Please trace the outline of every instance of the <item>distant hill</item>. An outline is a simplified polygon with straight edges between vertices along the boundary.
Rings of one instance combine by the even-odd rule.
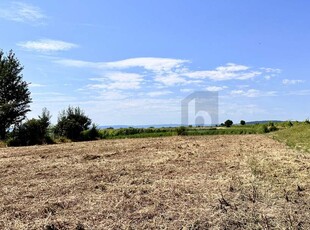
[[[131,125],[133,126],[127,125],[112,125],[98,126],[98,128],[102,129],[111,128],[111,127],[115,129],[126,128],[132,127],[135,128],[148,128],[152,127],[157,128],[177,127],[181,126],[181,124],[156,124],[158,125],[152,124],[154,125]],[[282,122],[284,121],[276,120],[265,120],[261,121],[253,121],[247,122],[245,123],[249,125],[256,124],[268,124],[269,122],[278,123]],[[212,126],[210,125],[205,125],[206,126]],[[200,125],[200,126],[204,126],[204,125]],[[215,125],[211,125],[213,126],[215,126]],[[197,125],[192,125],[195,126]]]

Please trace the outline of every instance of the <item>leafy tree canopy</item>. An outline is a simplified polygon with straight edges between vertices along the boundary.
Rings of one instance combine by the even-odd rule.
[[[225,124],[226,127],[231,127],[233,125],[233,121],[230,120],[226,120],[224,124]]]
[[[28,88],[28,83],[22,80],[23,76],[21,73],[23,69],[19,61],[11,49],[8,55],[5,55],[1,49],[0,51],[0,139],[5,139],[6,136],[10,127],[18,125],[26,118],[26,113],[30,111],[29,106],[31,102],[30,92]]]

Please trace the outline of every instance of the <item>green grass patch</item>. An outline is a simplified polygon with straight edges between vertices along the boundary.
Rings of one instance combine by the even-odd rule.
[[[300,123],[298,124],[294,124],[294,126],[288,128],[282,129],[277,132],[270,134],[273,138],[279,141],[286,143],[290,147],[305,151],[310,152],[310,124],[304,123]]]
[[[211,135],[239,135],[258,134],[262,134],[277,130],[276,126],[263,124],[259,124],[257,125],[233,126],[228,128],[224,127],[184,127],[184,126],[172,128],[135,128],[129,127],[131,128],[111,129],[103,129],[99,131],[101,139],[111,139],[134,138],[162,137],[169,136],[174,136],[178,135],[183,136],[188,136]]]
[[[234,135],[251,134],[255,134],[260,133],[259,130],[255,129],[248,129],[238,128],[240,129],[234,128],[225,128],[221,129],[208,129],[202,130],[204,129],[196,130],[190,130],[186,133],[189,135]]]

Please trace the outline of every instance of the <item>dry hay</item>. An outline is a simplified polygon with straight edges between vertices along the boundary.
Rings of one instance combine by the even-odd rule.
[[[165,138],[110,140],[82,143],[70,143],[58,145],[0,149],[0,229],[164,229],[310,229],[310,160],[310,154],[290,150],[285,146],[265,136],[257,135],[244,136],[169,137]]]

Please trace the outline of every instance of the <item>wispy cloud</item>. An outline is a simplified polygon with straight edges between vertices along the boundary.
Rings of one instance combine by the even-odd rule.
[[[269,68],[264,67],[260,68],[261,70],[267,73],[272,74],[279,74],[283,71],[281,69],[275,68]]]
[[[79,46],[75,44],[58,40],[44,39],[40,39],[42,40],[35,41],[31,41],[21,42],[17,44],[19,46],[31,51],[41,52],[46,53],[50,52],[63,51],[70,50],[70,49],[78,47]]]
[[[240,97],[276,96],[278,92],[272,91],[264,92],[257,89],[243,89],[250,86],[248,81],[259,76],[262,80],[267,73],[273,75],[280,72],[280,69],[264,68],[254,68],[244,65],[229,63],[225,65],[219,66],[214,69],[198,71],[192,70],[189,65],[191,61],[187,60],[166,58],[144,57],[140,58],[132,58],[111,62],[92,62],[70,59],[59,59],[54,62],[64,66],[78,68],[87,68],[94,71],[95,75],[101,72],[100,77],[89,78],[89,80],[95,82],[87,85],[85,89],[90,89],[99,94],[111,92],[114,96],[115,91],[127,93],[131,90],[135,90],[136,96],[158,97],[169,94],[176,97],[177,93],[173,93],[175,89],[179,88],[180,92],[187,93],[197,90],[218,91],[222,91],[228,88],[227,86],[211,85],[215,81],[230,81],[234,80],[245,81],[247,85],[243,85],[237,90],[230,91],[229,96]]]
[[[153,97],[165,96],[166,95],[172,94],[172,92],[167,90],[163,91],[155,91],[147,93],[148,96]]]
[[[187,93],[194,92],[195,90],[196,89],[188,88],[182,88],[181,87],[180,92]]]
[[[7,6],[3,6],[3,4],[0,9],[0,17],[7,20],[19,22],[33,23],[38,24],[42,24],[42,20],[46,18],[42,11],[39,7],[24,3],[20,2],[14,2]]]
[[[105,74],[103,75],[105,76],[98,78],[92,78],[88,80],[99,82],[96,84],[89,84],[87,87],[91,89],[105,89],[114,90],[116,89],[121,90],[134,89],[138,89],[140,88],[143,81],[143,76],[139,74],[134,73],[114,72],[109,72]]]
[[[258,71],[253,71],[249,69],[251,68],[243,65],[239,65],[232,63],[228,63],[227,65],[218,67],[214,70],[196,71],[186,73],[186,76],[196,79],[208,79],[216,81],[238,80],[245,80],[253,78],[262,74],[262,72]]]
[[[159,75],[155,76],[154,80],[159,83],[165,86],[169,86],[180,85],[188,84],[189,83],[186,79],[182,77],[177,74],[168,74],[166,75]]]
[[[281,82],[285,85],[292,85],[301,83],[306,82],[304,80],[290,79],[292,80],[288,79],[285,79]]]
[[[85,61],[68,59],[64,59],[56,60],[55,62],[62,65],[72,67],[83,68],[100,69],[104,71],[108,70],[112,70],[123,71],[129,69],[136,69],[138,68],[143,71],[147,71],[149,76],[150,75],[153,77],[154,81],[164,86],[170,86],[184,84],[188,84],[196,81],[185,79],[185,76],[182,76],[186,69],[184,65],[190,61],[186,60],[167,58],[145,57],[140,58],[133,58],[112,62],[89,62]]]
[[[205,90],[213,92],[221,91],[229,87],[223,86],[209,86],[205,88],[207,89]]]
[[[160,58],[146,57],[142,57],[140,58],[134,58],[113,62],[109,62],[105,63],[106,67],[113,68],[122,69],[139,67],[150,71],[159,72],[165,72],[178,69],[182,66],[182,64],[189,62],[188,60],[175,59],[167,58]]]
[[[69,67],[82,68],[89,68],[100,69],[104,68],[105,64],[104,62],[89,62],[80,60],[68,59],[57,59],[59,60],[55,60],[54,62],[61,65]]]
[[[252,97],[275,96],[277,95],[277,92],[275,91],[266,91],[268,92],[258,90],[256,89],[251,89],[247,90],[232,90],[231,93],[232,96],[237,96]]]
[[[248,66],[230,63],[218,67],[213,70],[193,71],[188,66],[190,62],[189,60],[167,58],[145,57],[140,57],[136,58],[132,58],[111,62],[91,62],[79,60],[67,59],[61,59],[54,61],[57,63],[65,66],[81,68],[99,69],[103,71],[112,70],[122,71],[132,70],[138,73],[142,72],[153,79],[158,85],[158,88],[165,87],[169,87],[178,85],[199,84],[207,80],[218,81],[241,80],[247,80],[267,73],[275,73],[281,71],[277,69],[267,68],[261,68],[256,70]],[[210,88],[210,90],[223,90],[218,88]]]
[[[36,83],[31,83],[30,82],[29,87],[33,88],[37,88],[44,87],[47,85]]]
[[[165,72],[180,68],[183,64],[189,62],[188,60],[166,58],[144,57],[138,58],[131,58],[118,61],[110,62],[89,62],[80,60],[68,59],[64,59],[56,60],[55,62],[62,65],[67,66],[85,68],[109,69],[121,69],[138,68],[142,68],[146,70],[157,72]]]

